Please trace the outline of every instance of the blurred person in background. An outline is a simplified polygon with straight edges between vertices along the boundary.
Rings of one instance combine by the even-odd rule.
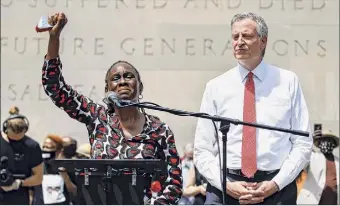
[[[189,174],[190,169],[194,166],[193,161],[193,150],[194,148],[192,143],[189,143],[184,146],[184,154],[182,158],[181,157],[182,164],[182,168],[183,186],[183,191],[187,186],[187,181]],[[188,205],[193,204],[194,199],[195,198],[187,195],[185,196],[182,195],[181,200],[180,198],[179,204],[184,205]]]
[[[186,187],[184,187],[183,192],[182,198],[186,198],[185,197],[194,199],[190,203],[190,204],[197,205],[203,205],[205,202],[206,198],[206,194],[207,180],[200,174],[195,166],[193,166],[189,171],[187,178],[186,176],[187,182]]]
[[[301,189],[300,194],[299,192],[297,203],[300,204],[308,204],[331,205],[339,205],[339,157],[334,156],[334,149],[339,146],[339,137],[333,134],[332,130],[324,130],[322,131],[316,131],[314,134],[314,144],[315,148],[312,153],[310,164],[306,167],[305,172],[300,175],[301,182],[299,182]],[[319,133],[317,132],[321,132],[321,136]]]
[[[69,194],[69,199],[70,203],[75,204],[77,203],[77,193],[76,178],[73,172],[68,172],[63,168],[59,168],[61,171],[59,173],[62,177],[65,182],[65,185],[67,190]],[[62,137],[62,143],[63,147],[62,148],[62,152],[59,154],[58,159],[74,159],[76,155],[77,145],[77,141],[73,138],[69,136],[66,136]]]
[[[48,134],[44,140],[42,148],[43,153],[42,153],[44,161],[44,170],[48,173],[52,173],[52,164],[51,166],[52,160],[53,160],[57,158],[57,157],[61,155],[63,147],[63,142],[61,137],[57,135],[52,134]]]
[[[71,159],[75,157],[76,156],[77,146],[78,145],[77,140],[69,136],[64,136],[62,139],[63,142],[62,155],[61,157],[68,159]]]
[[[54,104],[65,111],[70,117],[84,124],[88,131],[91,148],[91,159],[160,159],[166,161],[168,170],[168,174],[160,178],[161,184],[161,191],[152,196],[150,184],[145,185],[144,199],[137,201],[142,201],[146,204],[177,204],[182,194],[182,179],[180,161],[176,147],[174,135],[169,126],[156,117],[148,114],[146,112],[135,107],[124,108],[120,108],[104,99],[107,104],[107,108],[95,102],[73,89],[70,85],[66,83],[62,73],[62,66],[61,59],[59,55],[60,35],[68,20],[64,13],[58,13],[49,18],[53,27],[49,33],[48,47],[42,70],[42,82],[46,94],[52,99]],[[138,70],[131,64],[125,61],[119,61],[111,65],[105,76],[105,92],[115,92],[119,99],[134,101],[138,101],[142,98],[143,84]],[[123,201],[131,202],[131,194],[123,193]],[[151,180],[151,177],[146,180]]]
[[[43,205],[41,204],[50,205],[66,205],[71,204],[73,198],[76,194],[76,187],[74,179],[69,177],[73,177],[73,174],[69,174],[65,171],[57,171],[53,170],[53,160],[58,159],[65,159],[63,152],[64,150],[63,145],[69,146],[71,141],[67,138],[63,138],[58,135],[50,134],[44,139],[42,149],[43,151],[42,156],[44,160],[44,173],[42,185],[34,188],[34,197],[33,204],[38,205]]]
[[[14,107],[9,110],[10,116],[4,122],[0,137],[0,155],[1,165],[0,169],[2,173],[6,170],[15,175],[24,175],[24,178],[20,178],[13,177],[13,181],[8,181],[9,184],[6,184],[7,181],[3,182],[4,174],[1,175],[0,181],[0,204],[9,205],[26,205],[30,204],[30,188],[37,185],[41,184],[43,177],[43,163],[41,149],[38,142],[27,136],[26,133],[28,131],[29,125],[27,118],[19,114],[19,107]],[[5,164],[4,159],[8,159]]]
[[[90,155],[91,145],[88,143],[86,143],[81,145],[77,148],[76,157],[78,159],[90,159]]]
[[[182,158],[182,167],[183,183],[183,187],[187,186],[186,185],[186,178],[189,171],[194,165],[193,162],[193,153],[194,147],[192,143],[189,143],[185,145],[184,150],[184,154]]]

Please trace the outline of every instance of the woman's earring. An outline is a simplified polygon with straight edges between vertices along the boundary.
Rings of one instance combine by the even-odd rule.
[[[143,95],[141,93],[138,98],[138,99],[142,99],[143,97]]]

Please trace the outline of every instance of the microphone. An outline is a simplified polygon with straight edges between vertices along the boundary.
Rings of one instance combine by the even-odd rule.
[[[107,102],[115,105],[118,107],[124,107],[125,105],[129,105],[133,103],[131,100],[123,100],[119,99],[116,93],[111,91],[107,93],[106,98]]]

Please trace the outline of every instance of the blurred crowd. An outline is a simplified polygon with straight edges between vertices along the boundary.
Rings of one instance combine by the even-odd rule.
[[[13,168],[18,169],[18,165],[29,164],[33,171],[32,178],[36,175],[34,172],[42,164],[43,172],[42,184],[41,179],[37,178],[38,185],[34,183],[21,182],[20,185],[26,184],[29,188],[29,203],[35,205],[55,205],[88,204],[82,192],[76,191],[80,188],[77,184],[75,174],[62,168],[56,169],[53,165],[53,160],[60,159],[90,159],[91,146],[88,142],[79,146],[77,140],[69,136],[62,136],[54,134],[48,134],[41,143],[37,144],[41,147],[38,152],[39,156],[30,155],[29,153],[35,153],[33,149],[25,153],[25,147],[29,148],[33,148],[30,138],[25,135],[29,125],[28,121],[24,116],[20,116],[18,108],[14,111],[10,112],[11,116],[4,123],[1,135],[1,162],[4,156],[12,156],[7,153],[4,140],[9,142],[14,152],[14,158],[19,164]],[[309,204],[332,205],[337,202],[339,205],[339,157],[337,153],[339,144],[339,137],[333,133],[330,129],[314,131],[313,138],[314,146],[311,158],[309,164],[304,168],[296,179],[296,184],[298,189],[297,196],[297,204]],[[183,192],[182,197],[178,203],[182,205],[204,205],[206,197],[207,180],[199,173],[193,161],[194,155],[194,145],[188,142],[183,149],[184,152],[181,158],[181,162],[183,182]],[[15,180],[12,185],[5,187],[0,187],[5,191],[7,195],[14,194],[20,191],[20,187]],[[3,185],[6,182],[2,176],[4,172],[2,168],[0,177]],[[18,147],[18,142],[27,146],[23,147]],[[10,198],[3,196],[4,200],[10,200]],[[17,160],[18,157],[23,157],[22,160]],[[7,138],[8,134],[11,138]]]
[[[32,204],[38,205],[47,204],[60,204],[64,205],[71,204],[84,204],[81,198],[77,197],[77,188],[74,174],[69,172],[64,171],[56,172],[52,167],[52,160],[57,159],[90,159],[90,151],[91,147],[89,143],[83,144],[78,146],[77,142],[74,138],[67,136],[61,136],[53,134],[47,135],[42,144],[42,156],[44,163],[44,172],[42,185],[34,187],[30,196]]]

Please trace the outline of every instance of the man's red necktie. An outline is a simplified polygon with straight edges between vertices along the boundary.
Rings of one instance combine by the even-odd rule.
[[[242,148],[242,163],[241,170],[244,175],[249,178],[254,176],[257,170],[256,149],[256,129],[257,128],[243,125]],[[253,73],[249,71],[248,76],[245,86],[244,95],[243,121],[247,122],[256,123],[255,95],[255,87],[253,77]]]

